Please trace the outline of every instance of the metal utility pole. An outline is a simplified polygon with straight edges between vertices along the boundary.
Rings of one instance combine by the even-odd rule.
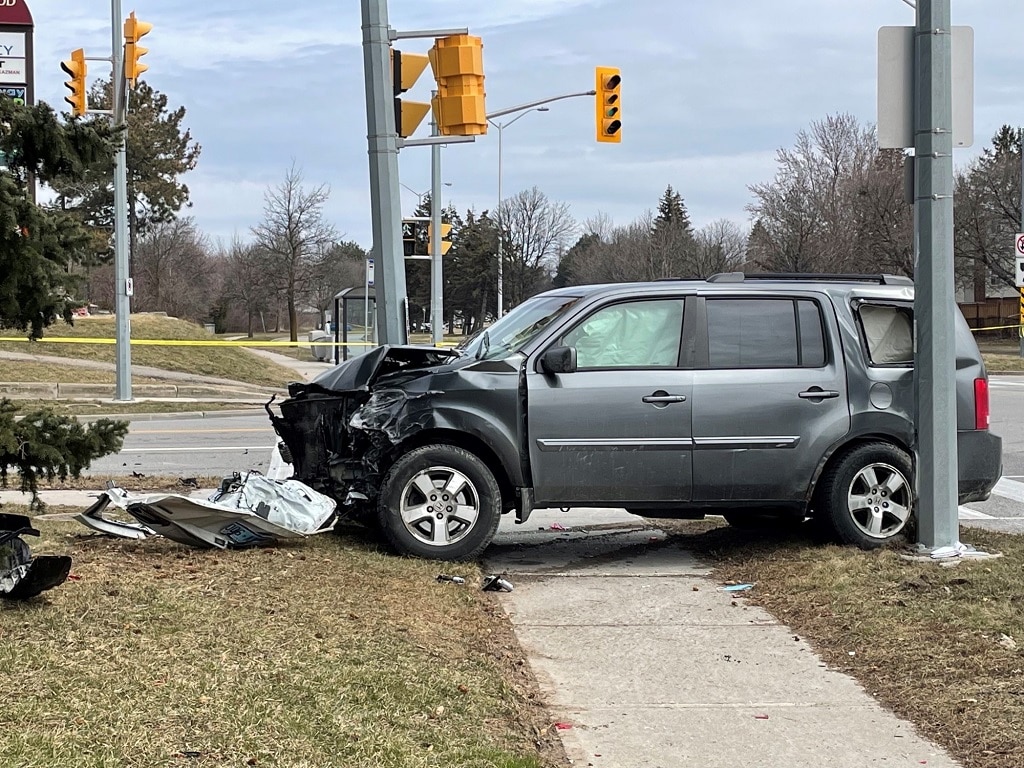
[[[918,413],[917,478],[919,505],[919,541],[931,550],[959,543],[957,492],[958,473],[956,425],[953,235],[952,34],[950,0],[918,0],[915,31],[915,83],[914,110],[916,181],[916,231],[917,249],[915,313],[918,334],[915,384]]]
[[[125,133],[120,131],[114,161],[114,234],[115,264],[116,377],[115,401],[132,401],[131,378],[130,318],[130,299],[133,292],[129,267],[127,178]],[[112,0],[112,89],[114,126],[123,128],[126,123],[127,93],[124,72],[121,23],[122,19],[121,0]]]
[[[432,144],[431,149],[431,170],[432,176],[431,199],[431,225],[432,229],[431,246],[431,325],[432,343],[437,347],[443,340],[443,263],[442,244],[441,157],[441,144]],[[441,133],[435,115],[431,122],[432,136],[436,137]],[[433,91],[432,98],[437,99],[437,91]]]
[[[1021,166],[1020,183],[1021,187],[1020,192],[1020,228],[1017,232],[1024,233],[1024,128],[1020,129]],[[1024,288],[1019,288],[1020,313],[1019,318],[1019,353],[1021,358],[1024,358]]]
[[[407,343],[406,314],[406,285],[402,245],[400,192],[398,169],[398,137],[396,132],[391,71],[390,33],[386,0],[361,0],[370,180],[370,189],[374,264],[380,270],[375,279],[378,339],[381,344],[401,345]]]

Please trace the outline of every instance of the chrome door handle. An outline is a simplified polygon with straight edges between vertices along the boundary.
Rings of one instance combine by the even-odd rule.
[[[838,391],[830,390],[825,390],[815,387],[813,387],[806,391],[800,392],[798,396],[803,399],[814,399],[818,400],[823,399],[830,399],[839,397],[840,393]]]
[[[686,397],[681,395],[666,395],[652,395],[643,397],[641,402],[653,404],[659,404],[680,403],[686,401]]]

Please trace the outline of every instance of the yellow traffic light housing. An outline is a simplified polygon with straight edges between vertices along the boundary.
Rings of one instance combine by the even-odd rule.
[[[606,143],[621,143],[621,115],[620,94],[621,78],[619,69],[610,67],[596,67],[596,141]]]
[[[454,35],[437,39],[429,54],[430,61],[438,87],[438,96],[433,105],[440,135],[471,136],[486,134],[488,125],[486,115],[482,38],[468,35]]]
[[[134,87],[142,73],[149,69],[148,65],[141,63],[140,59],[149,50],[138,45],[138,41],[152,30],[153,24],[137,19],[133,10],[124,23],[123,32],[125,41],[124,58],[124,79]]]
[[[448,223],[441,223],[441,234],[440,251],[442,256],[446,255],[452,246],[452,242],[450,238],[453,224]],[[434,234],[433,223],[428,224],[428,254],[434,255]]]
[[[71,78],[64,84],[72,93],[65,97],[65,101],[71,105],[73,116],[83,116],[88,112],[86,83],[88,67],[85,58],[84,49],[79,48],[73,51],[70,59],[61,62],[61,69]]]
[[[400,98],[401,94],[413,87],[429,63],[428,56],[421,54],[409,54],[393,49],[391,53],[396,131],[400,137],[406,138],[413,134],[430,109],[430,103],[405,101]]]

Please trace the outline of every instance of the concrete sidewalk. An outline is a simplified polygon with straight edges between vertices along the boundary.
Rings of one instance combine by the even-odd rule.
[[[559,732],[569,756],[579,766],[733,768],[863,768],[870,766],[953,768],[959,764],[870,697],[852,678],[827,667],[804,641],[770,615],[712,581],[708,568],[627,513],[601,511],[602,529],[580,532],[573,526],[590,524],[592,510],[542,511],[517,528],[504,524],[495,546],[488,550],[487,568],[506,573],[516,588],[501,598],[555,719],[573,726]],[[571,530],[555,533],[549,529],[554,521]]]

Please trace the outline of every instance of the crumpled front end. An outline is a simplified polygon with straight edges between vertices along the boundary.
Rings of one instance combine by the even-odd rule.
[[[329,370],[311,382],[292,384],[289,388],[290,397],[279,404],[281,415],[277,416],[268,405],[267,409],[276,432],[283,440],[285,458],[293,465],[295,478],[346,505],[355,505],[375,497],[378,491],[385,460],[396,444],[426,418],[405,419],[410,400],[429,400],[432,393],[412,393],[400,388],[402,384],[430,375],[431,370],[457,357],[458,353],[432,348],[383,346]],[[423,414],[430,409],[422,407],[413,410]]]

